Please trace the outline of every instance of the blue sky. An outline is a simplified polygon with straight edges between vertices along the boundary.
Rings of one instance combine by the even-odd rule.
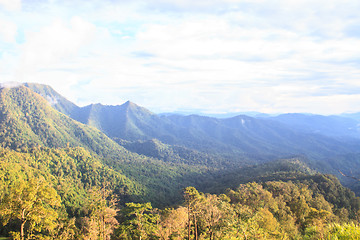
[[[130,100],[155,112],[166,112],[183,111],[201,113],[221,113],[255,111],[269,113],[302,112],[322,114],[334,114],[346,112],[360,112],[360,1],[356,0],[273,0],[196,0],[150,0],[146,1],[128,0],[0,0],[0,82],[36,82],[50,85],[60,93],[80,106],[95,103],[118,105]]]

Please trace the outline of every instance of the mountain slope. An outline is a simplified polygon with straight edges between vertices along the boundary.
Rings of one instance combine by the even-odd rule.
[[[343,117],[355,119],[355,120],[360,121],[360,112],[356,113],[346,113],[339,115]]]
[[[181,164],[169,163],[156,159],[130,152],[110,139],[106,135],[95,128],[82,124],[55,110],[45,99],[28,88],[24,86],[12,88],[0,88],[0,142],[3,147],[25,152],[30,149],[40,146],[52,148],[81,147],[98,156],[102,163],[116,171],[135,185],[141,190],[143,196],[139,196],[138,201],[147,200],[159,205],[172,203],[180,199],[181,189],[189,185],[195,185],[199,178],[203,178],[202,174],[209,170],[204,166],[200,166],[194,167],[187,164]]]
[[[47,85],[32,83],[24,83],[23,85],[28,88],[32,90],[34,92],[40,95],[49,102],[51,106],[60,112],[64,113],[64,114],[69,116],[74,112],[76,112],[79,108],[79,107],[70,101],[65,98],[54,90],[54,89]]]
[[[256,159],[272,159],[297,154],[318,158],[330,156],[339,153],[348,153],[356,150],[360,145],[360,141],[352,142],[343,141],[331,138],[340,131],[348,130],[349,134],[357,134],[355,129],[349,130],[350,126],[354,127],[354,121],[348,119],[342,124],[342,118],[320,116],[290,115],[283,115],[273,118],[254,118],[242,115],[225,119],[220,119],[195,115],[184,116],[178,115],[159,116],[129,101],[121,105],[113,106],[94,104],[84,107],[71,107],[72,112],[64,111],[65,107],[71,105],[47,86],[37,85],[28,85],[36,91],[46,95],[41,89],[46,89],[54,99],[62,99],[59,104],[52,106],[76,120],[97,128],[114,140],[122,139],[132,141],[158,139],[162,142],[173,145],[181,145],[185,147],[202,151],[207,153],[232,155],[235,161],[241,159],[246,155]],[[320,127],[321,131],[313,130]],[[313,121],[313,129],[311,124]]]
[[[222,144],[243,153],[259,155],[266,155],[280,157],[293,154],[302,154],[315,157],[322,157],[341,152],[351,152],[357,150],[360,142],[357,142],[355,145],[318,134],[304,133],[296,131],[281,123],[267,119],[257,119],[246,116],[241,116],[225,119],[218,119],[193,115],[188,116],[169,116],[168,118],[178,125],[187,128],[189,132],[195,133],[199,136],[201,136],[209,141],[210,139],[217,144]]]
[[[254,118],[242,115],[225,119],[220,119],[193,115],[187,116],[173,115],[159,116],[131,102],[118,106],[105,106],[100,104],[90,105],[82,108],[72,107],[67,108],[56,105],[51,105],[78,120],[99,129],[128,149],[147,156],[143,159],[138,154],[131,154],[124,149],[114,146],[114,142],[104,141],[105,148],[100,144],[97,152],[110,157],[110,162],[122,161],[121,170],[143,181],[148,181],[138,172],[145,171],[147,175],[155,176],[149,170],[159,171],[165,174],[173,173],[171,181],[177,181],[181,171],[189,171],[191,176],[195,178],[214,161],[220,162],[227,166],[240,166],[283,158],[302,155],[309,158],[309,165],[324,172],[331,172],[339,175],[338,170],[348,171],[347,165],[359,166],[356,156],[360,148],[360,140],[338,137],[344,132],[350,136],[355,133],[353,120],[336,117],[315,116],[298,114],[290,114],[272,118]],[[44,87],[33,85],[28,85],[44,95]],[[80,140],[75,140],[88,146],[97,146],[97,143],[87,143]],[[155,138],[168,146],[163,146],[151,140]],[[59,101],[61,106],[71,105],[67,101]],[[47,92],[51,92],[56,99],[62,99],[47,88]],[[196,165],[199,169],[188,170]],[[156,184],[162,185],[162,181],[168,181],[163,179]],[[166,148],[166,152],[161,152],[160,148]],[[179,161],[168,161],[170,157]],[[71,112],[63,110],[72,108]],[[217,169],[222,164],[215,165]],[[123,139],[131,141],[126,143]],[[184,167],[179,167],[181,163]],[[136,166],[133,170],[132,166]]]
[[[17,179],[25,178],[30,179],[42,176],[48,181],[53,183],[61,197],[64,199],[64,203],[67,210],[71,217],[78,215],[86,203],[85,199],[86,191],[92,187],[101,187],[105,186],[104,181],[106,181],[107,188],[113,190],[116,195],[121,198],[121,201],[131,200],[136,201],[143,197],[143,189],[138,185],[121,174],[115,171],[102,163],[101,160],[83,148],[58,148],[37,147],[30,148],[25,151],[17,151],[0,148],[0,182],[5,181],[13,181]]]
[[[292,128],[298,131],[306,133],[314,133],[332,137],[336,137],[340,138],[347,137],[360,138],[360,122],[354,119],[344,117],[336,116],[327,116],[304,114],[283,114],[275,117],[271,117],[270,119],[283,123]]]
[[[81,122],[97,128],[105,133],[112,138],[119,138],[129,140],[144,140],[154,138],[164,139],[170,134],[168,133],[173,127],[170,122],[162,121],[158,115],[152,113],[148,110],[129,101],[121,105],[113,106],[107,106],[99,104],[93,104],[84,107],[70,115],[71,117]]]
[[[80,146],[104,156],[113,152],[121,153],[126,151],[122,149],[105,135],[96,129],[77,122],[53,109],[46,100],[39,95],[33,92],[25,86],[21,86],[16,88],[4,88],[0,89],[0,126],[3,131],[0,132],[0,140],[3,147],[9,147],[13,149],[25,147],[31,147],[39,145],[50,147],[63,147],[70,146],[75,147]]]

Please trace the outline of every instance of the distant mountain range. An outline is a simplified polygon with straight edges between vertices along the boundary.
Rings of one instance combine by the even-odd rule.
[[[329,116],[298,114],[285,114],[274,117],[252,117],[241,115],[229,118],[217,118],[194,115],[185,116],[176,114],[158,115],[129,101],[121,105],[111,106],[99,104],[93,104],[83,107],[79,107],[65,99],[48,86],[36,84],[24,84],[41,95],[50,102],[55,109],[82,123],[95,127],[114,140],[119,139],[131,141],[157,139],[167,144],[181,145],[203,151],[217,152],[231,152],[237,154],[250,154],[283,157],[287,155],[298,154],[310,155],[344,153],[357,150],[358,144],[356,139],[360,139],[360,122],[353,119],[337,116]],[[349,144],[348,138],[352,139],[351,144]]]
[[[360,143],[360,126],[355,113],[352,118],[341,116],[327,116],[303,114],[284,114],[276,116],[260,115],[253,117],[242,115],[225,118],[219,118],[195,115],[156,114],[129,101],[121,105],[112,106],[97,104],[80,107],[64,98],[49,86],[38,84],[26,83],[21,86],[0,89],[0,125],[3,130],[0,134],[0,142],[2,146],[14,149],[22,149],[40,145],[53,148],[59,148],[68,146],[81,147],[99,156],[106,165],[120,172],[142,191],[144,195],[152,193],[152,199],[159,202],[164,201],[165,195],[175,197],[180,188],[189,185],[205,186],[216,180],[217,173],[229,172],[238,174],[243,167],[267,162],[279,159],[299,157],[311,168],[324,172],[336,174],[341,177],[339,171],[352,176],[360,174]],[[342,176],[343,181],[349,186],[355,183]],[[154,194],[154,189],[163,189],[163,194]],[[205,178],[207,183],[202,185]]]

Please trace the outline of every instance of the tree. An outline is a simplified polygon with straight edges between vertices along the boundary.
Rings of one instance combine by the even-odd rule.
[[[194,228],[194,232],[193,230],[194,235],[194,239],[197,239],[198,235],[197,228],[197,216],[196,205],[200,198],[200,193],[193,187],[186,187],[184,191],[184,196],[185,202],[188,212],[188,240],[190,240],[191,234],[191,227],[193,222]]]
[[[176,209],[170,209],[168,208],[162,211],[160,220],[158,224],[158,234],[157,234],[162,240],[173,239],[177,239],[179,240],[184,239],[186,234],[187,218],[188,215],[187,208],[183,207],[179,207]]]
[[[202,237],[205,237],[211,240],[215,239],[217,236],[220,240],[223,237],[219,237],[227,230],[228,217],[231,217],[230,210],[229,200],[225,195],[219,196],[210,194],[206,194],[196,205],[197,209],[198,215],[197,215]]]
[[[126,207],[121,211],[122,213],[123,220],[116,234],[118,238],[123,239],[137,239],[141,240],[144,239],[148,239],[155,235],[157,231],[157,224],[159,219],[159,215],[153,214],[153,210],[151,204],[152,203],[134,203],[126,203]]]
[[[115,208],[116,201],[112,197],[112,192],[104,187],[101,188],[97,187],[92,187],[88,192],[88,197],[86,207],[87,213],[88,211],[88,216],[83,219],[85,223],[85,234],[87,239],[94,239],[105,240],[110,239],[110,235],[112,234],[114,229],[118,224],[118,223],[115,217],[117,215],[117,211]]]
[[[20,239],[24,240],[27,235],[40,234],[50,235],[50,232],[56,227],[58,215],[56,208],[60,206],[61,199],[53,187],[42,177],[39,178],[33,178],[26,181],[24,180],[19,180],[10,183],[1,200],[0,207],[0,212],[3,223],[5,225],[12,221],[16,222],[16,221],[20,222]]]

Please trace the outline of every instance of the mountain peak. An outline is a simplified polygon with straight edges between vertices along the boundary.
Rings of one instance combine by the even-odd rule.
[[[132,112],[136,112],[140,113],[141,112],[143,114],[148,114],[153,115],[153,113],[149,110],[145,108],[140,106],[133,102],[129,100],[128,101],[121,105],[121,106],[127,110]]]
[[[123,104],[125,107],[140,107],[138,105],[133,102],[129,100],[127,101]]]

